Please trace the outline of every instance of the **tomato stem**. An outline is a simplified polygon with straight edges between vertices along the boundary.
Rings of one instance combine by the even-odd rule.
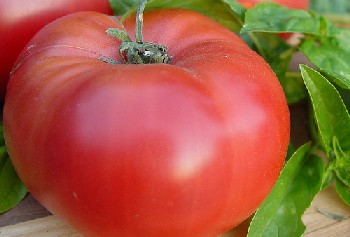
[[[143,27],[143,12],[144,12],[147,1],[148,0],[141,0],[137,9],[136,18],[135,34],[136,42],[139,43],[143,43],[143,37],[142,33]]]
[[[164,45],[158,44],[151,42],[143,42],[143,15],[147,1],[148,0],[141,0],[138,6],[136,15],[135,36],[136,41],[134,43],[130,38],[128,34],[125,29],[110,28],[106,31],[109,35],[117,38],[122,41],[119,49],[119,53],[124,62],[130,64],[142,64],[165,63],[169,63],[172,57],[168,53],[168,47]],[[108,60],[103,60],[106,62]]]

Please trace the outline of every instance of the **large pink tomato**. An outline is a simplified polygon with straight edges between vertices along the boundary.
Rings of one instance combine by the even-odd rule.
[[[9,75],[16,59],[24,47],[35,33],[48,23],[64,15],[75,12],[85,10],[92,10],[102,12],[108,14],[112,13],[108,0],[0,0],[0,101],[2,101],[5,95],[6,87]]]
[[[271,190],[283,166],[289,140],[289,112],[284,94],[277,78],[267,63],[232,32],[206,17],[188,10],[163,9],[146,12],[144,18],[143,40],[167,46],[172,57],[159,63],[147,64],[129,64],[125,62],[130,52],[126,50],[119,54],[120,40],[107,34],[107,28],[122,28],[116,17],[92,12],[81,12],[64,17],[46,26],[29,43],[19,58],[9,83],[4,112],[4,130],[9,153],[19,175],[34,197],[52,212],[65,220],[86,236],[99,236],[193,237],[216,236],[239,224],[254,212]],[[133,16],[126,19],[124,26],[129,35],[133,35],[135,25]],[[136,56],[145,56],[158,53],[141,49]]]

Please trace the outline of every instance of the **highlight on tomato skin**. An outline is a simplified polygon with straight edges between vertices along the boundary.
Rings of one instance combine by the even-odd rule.
[[[56,20],[42,29],[29,43],[18,59],[16,68],[9,81],[4,110],[4,131],[9,153],[19,175],[31,193],[40,203],[86,236],[97,237],[103,236],[202,237],[214,237],[238,225],[255,211],[271,190],[279,175],[284,163],[290,136],[290,122],[288,105],[282,88],[275,74],[265,60],[249,48],[245,42],[235,34],[212,20],[196,12],[180,9],[161,9],[144,12],[143,41],[166,45],[172,58],[169,64],[126,64],[119,54],[120,40],[107,34],[106,30],[110,28],[125,29],[132,39],[135,29],[135,15],[129,15],[124,22],[124,27],[113,17],[95,12],[83,12],[71,14]]]
[[[48,23],[60,17],[70,13],[86,10],[96,11],[107,14],[111,14],[113,13],[108,0],[0,0],[0,57],[0,101],[3,101],[5,96],[7,82],[11,71],[18,56],[28,42],[34,35],[37,32]]]

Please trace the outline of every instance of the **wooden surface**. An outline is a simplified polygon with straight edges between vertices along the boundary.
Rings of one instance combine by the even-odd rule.
[[[314,200],[311,207],[306,211],[303,217],[303,220],[307,227],[306,233],[303,235],[306,237],[350,237],[350,207],[345,204],[338,196],[333,187],[330,187],[324,191],[319,194]],[[334,215],[342,216],[343,220],[337,220],[331,217]],[[328,214],[332,214],[331,216]]]

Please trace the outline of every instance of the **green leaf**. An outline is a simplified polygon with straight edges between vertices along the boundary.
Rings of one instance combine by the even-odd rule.
[[[245,15],[246,10],[241,4],[234,0],[222,0],[222,2],[226,3],[230,10],[236,14],[242,23],[243,23]]]
[[[294,104],[303,100],[306,98],[308,94],[300,74],[296,72],[287,72],[287,67],[285,72],[284,77],[277,74],[280,79],[280,82],[282,86],[288,102],[288,104]]]
[[[312,40],[306,40],[301,46],[301,50],[307,57],[318,69],[327,74],[340,85],[349,89],[350,89],[350,51],[345,51],[343,47],[337,46],[340,44],[327,43],[323,42],[321,44]],[[346,43],[347,47],[350,47],[348,42]]]
[[[220,0],[200,0],[202,1],[194,0],[176,0],[178,1],[170,0],[150,0],[146,7],[151,8],[180,8],[192,10],[199,12],[211,18],[234,32],[238,32],[241,28],[241,24],[237,20],[237,16],[228,5],[224,1]]]
[[[323,183],[322,185],[322,189],[325,189],[331,185],[334,179],[334,168],[335,170],[334,165],[335,167],[334,163],[336,162],[330,162],[327,166],[325,170],[322,183]]]
[[[309,8],[320,13],[333,13],[342,14],[350,12],[350,1],[348,0],[311,0],[310,3]]]
[[[124,42],[131,42],[131,40],[129,36],[125,30],[121,30],[116,28],[108,28],[107,30],[107,34],[113,37],[115,37],[119,39]]]
[[[335,157],[334,166],[334,170],[336,174],[338,179],[343,183],[349,187],[350,187],[350,158],[349,154],[345,153],[340,146],[337,138],[335,137],[334,136],[333,142],[333,146]]]
[[[3,155],[1,159],[5,162],[1,168],[0,171],[0,213],[2,213],[12,208],[18,204],[23,198],[26,195],[27,191],[18,176],[12,165],[11,161],[5,152],[2,150]]]
[[[18,204],[23,198],[26,195],[27,191],[23,184],[19,178],[14,168],[6,150],[3,134],[2,126],[0,123],[0,183],[0,214],[10,209]]]
[[[330,28],[334,28],[329,30],[329,36],[331,40],[330,43],[334,46],[336,46],[345,51],[350,52],[350,46],[349,42],[350,36],[350,29],[343,28],[337,27],[333,25],[334,26],[330,26]]]
[[[282,38],[277,35],[259,32],[255,32],[247,35],[242,34],[242,37],[250,47],[261,55],[269,63],[272,68],[275,68],[275,73],[278,74],[283,75],[288,67],[290,61],[292,56],[292,52],[288,53],[292,47],[285,42]]]
[[[348,186],[347,186],[340,181],[336,179],[335,183],[335,187],[338,194],[345,203],[350,206],[350,187]]]
[[[314,111],[315,117],[321,138],[328,155],[333,151],[333,139],[335,136],[338,140],[340,145],[345,151],[350,150],[350,116],[336,88],[324,77],[318,72],[305,65],[301,65],[300,68],[304,81],[310,96]]]
[[[248,10],[245,15],[245,23],[240,33],[255,31],[264,32],[300,32],[317,35],[320,33],[321,25],[320,17],[309,12],[303,10],[299,10],[287,8],[275,3],[264,2],[256,5],[256,6]]]
[[[341,87],[337,86],[339,87],[336,87],[341,96],[344,103],[348,111],[350,110],[350,91]]]
[[[301,236],[305,230],[305,226],[302,222],[301,217],[304,212],[310,205],[316,194],[320,191],[324,169],[323,161],[317,156],[310,154],[310,143],[300,147],[288,161],[281,173],[273,189],[262,205],[258,209],[250,225],[248,233],[248,237],[294,237]]]
[[[311,0],[309,6],[310,9],[322,15],[336,24],[343,27],[348,27],[350,24],[350,1],[348,0]]]
[[[137,6],[140,1],[141,0],[109,0],[110,4],[111,7],[114,13],[114,14],[119,16],[123,15],[127,12],[133,9]]]

